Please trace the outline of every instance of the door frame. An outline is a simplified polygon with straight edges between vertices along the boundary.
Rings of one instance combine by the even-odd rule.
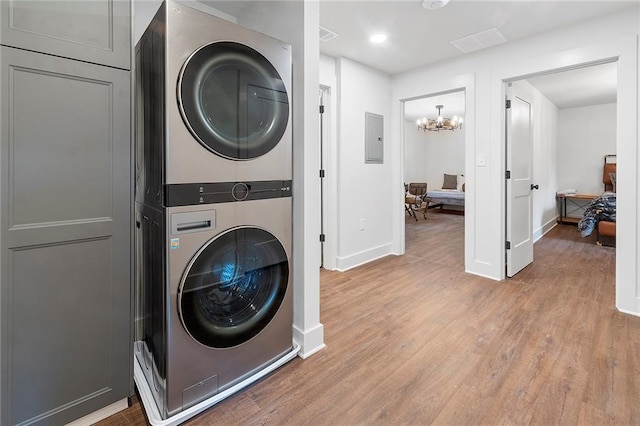
[[[617,218],[621,228],[626,230],[617,236],[616,269],[616,308],[620,311],[640,316],[640,290],[636,284],[640,278],[637,260],[639,252],[638,241],[638,224],[636,219],[638,212],[638,110],[637,96],[639,83],[637,61],[639,53],[637,37],[621,38],[617,43],[605,43],[535,58],[526,62],[517,62],[495,71],[491,83],[495,111],[502,111],[500,118],[491,123],[493,133],[501,136],[501,143],[495,144],[493,158],[504,158],[505,140],[505,106],[503,101],[506,95],[505,84],[512,81],[530,78],[534,76],[616,61],[618,62],[617,112],[617,136],[616,140],[618,159],[618,192],[624,203],[618,203]],[[506,236],[504,229],[506,218],[506,197],[504,185],[500,185],[501,214],[502,242]],[[505,170],[504,166],[496,169],[495,181],[504,176]],[[506,252],[500,250],[500,264],[505,265]],[[505,279],[504,271],[501,279]],[[636,123],[632,127],[629,123]]]
[[[394,200],[404,200],[404,159],[405,145],[404,116],[405,102],[438,95],[460,91],[465,91],[465,115],[464,119],[465,131],[465,165],[464,169],[466,188],[465,193],[464,238],[465,242],[464,251],[465,271],[469,271],[469,264],[475,261],[476,255],[476,249],[471,231],[476,225],[476,189],[474,184],[476,173],[475,167],[476,147],[475,139],[476,127],[475,85],[476,77],[474,73],[469,73],[436,80],[427,80],[422,82],[420,93],[401,98],[396,106],[399,114],[396,118],[396,122],[399,126],[399,151],[395,151],[398,156],[398,160],[394,160],[393,164],[396,169],[393,171],[394,181]],[[405,210],[398,201],[398,208],[393,209],[393,253],[400,255],[405,254]]]

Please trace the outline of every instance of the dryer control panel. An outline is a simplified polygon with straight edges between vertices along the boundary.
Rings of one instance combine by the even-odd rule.
[[[165,207],[169,207],[246,201],[275,198],[291,197],[292,191],[292,180],[275,180],[270,181],[231,182],[209,183],[171,184],[165,186]]]

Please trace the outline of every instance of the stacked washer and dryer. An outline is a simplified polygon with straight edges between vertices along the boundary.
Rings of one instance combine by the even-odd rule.
[[[292,217],[291,190],[292,176],[291,85],[291,46],[195,9],[167,0],[158,12],[136,47],[136,262],[137,301],[135,358],[136,362],[135,383],[149,390],[161,419],[167,419],[195,405],[232,389],[296,354],[292,346]]]

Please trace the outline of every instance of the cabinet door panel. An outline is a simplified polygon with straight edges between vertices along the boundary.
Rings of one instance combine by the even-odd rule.
[[[126,69],[130,69],[131,23],[130,0],[57,1],[25,0],[0,1],[0,44],[90,62]]]
[[[130,126],[130,72],[6,47],[0,47],[0,166],[1,294],[0,357],[2,361],[2,409],[0,425],[33,422],[40,424],[64,424],[129,396],[131,381],[131,228],[132,212]]]

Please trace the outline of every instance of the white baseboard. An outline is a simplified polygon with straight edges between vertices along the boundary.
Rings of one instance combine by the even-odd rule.
[[[128,400],[129,399],[125,398],[94,412],[74,421],[67,424],[67,426],[88,426],[94,424],[111,416],[127,408],[128,408]]]
[[[345,257],[338,257],[336,267],[337,270],[343,272],[356,267],[391,254],[393,254],[392,249],[392,244],[389,243]]]
[[[533,232],[533,239],[534,243],[536,242],[552,229],[557,226],[557,219],[558,218],[554,217],[543,225],[541,228],[539,228]]]
[[[618,311],[622,313],[627,314],[638,317],[640,317],[640,312],[629,311],[629,310],[617,308]]]
[[[302,331],[294,325],[293,328],[293,339],[294,343],[300,346],[300,350],[297,355],[304,359],[305,359],[326,347],[324,343],[324,329],[322,324],[319,324],[315,327],[306,331]]]

